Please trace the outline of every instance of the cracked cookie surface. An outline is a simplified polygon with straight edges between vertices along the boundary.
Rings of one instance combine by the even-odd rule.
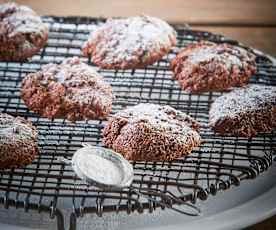
[[[0,169],[15,168],[21,167],[31,163],[36,157],[38,152],[37,139],[38,134],[36,128],[28,121],[23,118],[19,117],[14,117],[10,115],[4,113],[0,113]]]
[[[178,53],[171,63],[171,67],[174,73],[173,78],[177,80],[182,89],[192,93],[199,93],[213,91],[223,91],[231,89],[233,87],[240,87],[247,84],[251,76],[256,73],[256,69],[255,56],[243,48],[224,43],[220,44],[204,41],[202,41],[197,43],[191,44]]]
[[[214,131],[224,135],[231,135],[249,137],[255,136],[259,133],[266,133],[271,132],[276,129],[276,87],[270,86],[251,85],[244,87],[235,89],[229,93],[217,98],[211,106],[209,114],[209,122]]]
[[[94,68],[80,61],[77,57],[65,59],[61,64],[49,64],[42,67],[42,70],[28,75],[23,79],[21,93],[21,97],[29,109],[34,111],[42,116],[50,119],[57,118],[64,118],[73,121],[100,118],[98,119],[106,118],[111,113],[113,96],[112,93],[112,88]]]
[[[123,155],[127,160],[146,161],[170,161],[188,154],[196,147],[200,144],[201,139],[199,133],[198,134],[199,124],[194,119],[184,113],[169,106],[163,106],[155,104],[142,104],[127,108],[117,113],[109,120],[102,133],[104,145]]]
[[[0,4],[0,61],[22,61],[32,56],[36,53],[46,44],[48,37],[48,27],[43,23],[41,19],[33,10],[26,6],[19,5],[15,3]]]
[[[170,51],[170,50],[176,43],[176,33],[172,27],[160,19],[147,16],[138,16],[122,19],[108,19],[106,23],[100,26],[94,31],[92,31],[88,40],[83,47],[83,52],[85,56],[91,56],[93,62],[100,67],[110,69],[120,69],[141,68],[154,63],[159,60]]]

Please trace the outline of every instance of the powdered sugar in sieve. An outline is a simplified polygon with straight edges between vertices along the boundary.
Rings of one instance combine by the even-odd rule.
[[[77,176],[81,179],[94,186],[107,189],[108,188],[121,188],[130,186],[133,179],[133,170],[132,165],[119,154],[112,151],[112,150],[101,147],[93,146],[84,143],[84,147],[77,150],[73,156],[72,161],[68,161],[64,159],[58,159],[66,163],[70,163]]]

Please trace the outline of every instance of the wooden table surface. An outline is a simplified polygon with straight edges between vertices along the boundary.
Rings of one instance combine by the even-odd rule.
[[[80,16],[105,17],[120,16],[122,17],[136,15],[142,13],[158,17],[173,23],[188,23],[195,29],[205,30],[225,35],[261,50],[275,57],[276,57],[276,0],[224,0],[169,0],[112,0],[46,0],[17,0],[18,3],[29,5],[41,15]],[[249,228],[245,230],[276,230],[276,216]],[[0,3],[5,1],[0,0]]]

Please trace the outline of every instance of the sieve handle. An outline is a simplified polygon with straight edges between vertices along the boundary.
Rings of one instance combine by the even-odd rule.
[[[157,191],[151,189],[143,188],[144,192],[141,192],[141,188],[137,188],[137,187],[132,186],[128,188],[130,189],[130,191],[153,202],[170,209],[182,214],[190,216],[198,216],[201,214],[201,210],[199,208],[192,204],[186,202],[174,196],[165,194],[161,192],[157,192]],[[157,196],[161,198],[161,201],[158,201],[158,200],[151,197],[152,196]],[[172,205],[178,205],[183,207],[181,208],[177,208]],[[187,210],[182,209],[184,206]]]

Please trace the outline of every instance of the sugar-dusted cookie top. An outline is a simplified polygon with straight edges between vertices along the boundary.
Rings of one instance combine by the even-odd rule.
[[[176,33],[172,27],[160,19],[147,16],[138,16],[122,19],[110,19],[104,24],[100,26],[94,31],[93,30],[87,42],[84,44],[83,51],[86,56],[91,56],[93,62],[103,68],[124,69],[142,67],[151,64],[161,59],[164,55],[168,53],[172,46],[176,45]]]
[[[198,134],[199,124],[194,119],[184,113],[169,106],[145,103],[141,103],[132,107],[129,107],[115,114],[108,122],[103,131],[103,141],[104,145],[123,155],[127,160],[150,161],[169,161],[188,154],[196,147],[200,144],[201,140],[199,133]]]
[[[105,118],[111,111],[113,97],[112,92],[112,88],[94,68],[80,61],[77,57],[65,59],[61,64],[50,64],[43,66],[41,70],[35,73],[32,73],[25,77],[22,83],[22,91],[21,96],[28,108],[38,113],[43,116],[50,118],[65,118],[72,121],[79,120],[99,118]]]
[[[171,61],[171,66],[174,73],[174,77],[179,83],[182,89],[192,93],[199,93],[211,91],[224,91],[234,87],[238,87],[247,84],[250,78],[256,71],[255,56],[243,48],[224,43],[220,44],[216,44],[211,42],[204,41],[192,44],[180,51],[176,57]]]
[[[48,37],[48,29],[47,25],[43,23],[41,19],[33,10],[26,6],[19,5],[15,3],[8,3],[0,5],[0,61],[18,61],[23,60],[33,55],[37,52],[46,44]]]

